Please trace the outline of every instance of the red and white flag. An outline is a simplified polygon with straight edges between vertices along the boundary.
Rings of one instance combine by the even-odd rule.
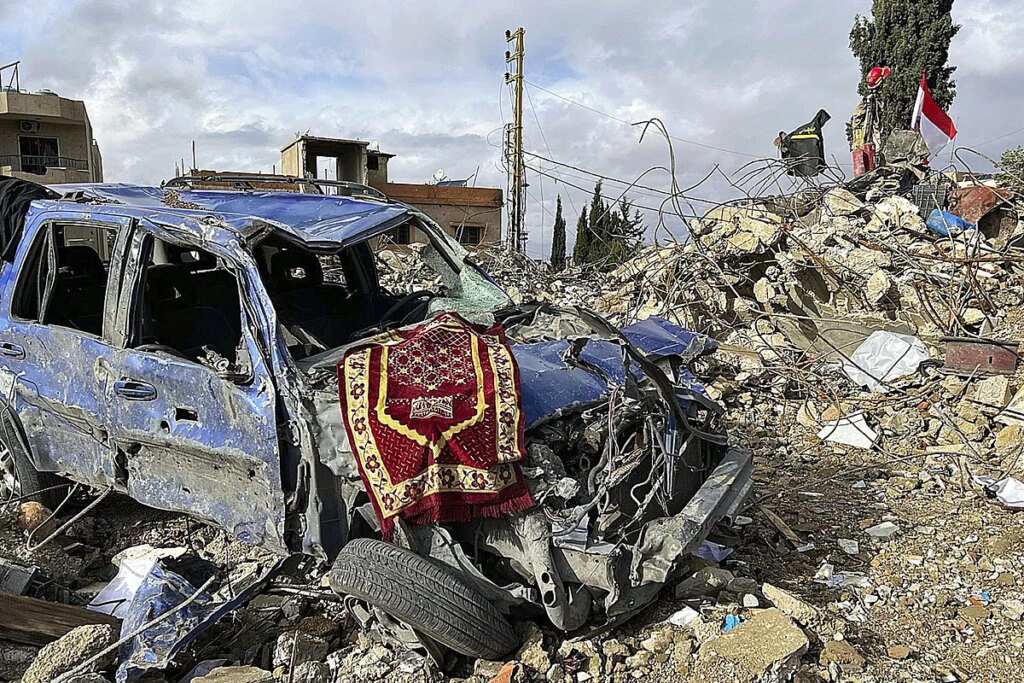
[[[911,129],[919,130],[928,147],[932,157],[938,154],[957,134],[956,128],[951,118],[936,104],[931,95],[926,82],[926,75],[923,71],[918,92],[914,106],[910,125]]]

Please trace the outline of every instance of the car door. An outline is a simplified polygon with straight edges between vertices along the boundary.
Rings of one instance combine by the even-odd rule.
[[[108,369],[111,437],[125,463],[128,494],[149,506],[191,513],[221,525],[242,540],[284,552],[284,496],[281,483],[274,384],[244,302],[246,294],[244,267],[225,254],[232,238],[226,234],[216,241],[219,255],[191,246],[141,222],[129,248],[138,265],[122,285],[125,340]]]
[[[21,423],[37,470],[62,472],[77,480],[100,486],[116,483],[117,469],[109,443],[103,373],[97,371],[115,355],[106,330],[109,283],[116,289],[122,240],[131,221],[127,218],[94,216],[88,219],[69,217],[47,220],[45,213],[27,231],[5,282],[4,323],[0,329],[0,389]]]

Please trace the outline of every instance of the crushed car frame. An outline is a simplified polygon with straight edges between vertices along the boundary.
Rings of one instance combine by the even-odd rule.
[[[651,602],[718,521],[736,512],[751,488],[751,455],[726,444],[718,407],[690,373],[690,362],[715,348],[714,342],[655,317],[619,330],[591,311],[516,304],[429,218],[409,207],[373,197],[116,185],[55,187],[61,198],[32,202],[14,259],[0,272],[0,376],[9,493],[46,492],[54,473],[98,489],[113,489],[152,507],[188,513],[220,525],[241,539],[283,554],[303,553],[334,564],[329,578],[363,624],[436,652],[438,643],[468,655],[498,658],[516,645],[506,614],[546,615],[556,627],[570,632],[591,621],[624,619]],[[374,333],[425,320],[445,310],[504,325],[519,367],[528,456],[522,466],[537,506],[524,513],[454,524],[416,526],[399,523],[392,544],[382,541],[341,419],[336,366],[347,346]],[[408,225],[425,241],[415,250],[432,271],[430,286],[405,293],[388,292],[380,283],[389,231]]]

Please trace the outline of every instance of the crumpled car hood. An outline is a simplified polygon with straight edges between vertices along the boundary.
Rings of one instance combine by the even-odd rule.
[[[622,348],[615,341],[589,337],[574,363],[565,360],[573,339],[513,344],[512,349],[520,369],[522,403],[527,429],[579,407],[599,402],[609,393],[612,384],[621,384],[625,378]],[[654,317],[620,329],[631,344],[654,360],[670,356],[679,356],[684,363],[715,350],[718,344],[708,337],[688,331],[662,318]],[[704,395],[704,389],[689,373],[681,370],[676,382]],[[635,364],[629,369],[639,379],[644,375]]]

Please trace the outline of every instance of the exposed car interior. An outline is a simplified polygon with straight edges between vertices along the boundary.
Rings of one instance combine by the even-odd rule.
[[[110,254],[116,235],[116,230],[96,227],[57,225],[39,233],[16,296],[15,313],[23,318],[68,328],[98,336],[102,333],[103,310],[106,291]]]
[[[414,298],[390,293],[381,287],[370,244],[363,242],[333,253],[315,252],[276,236],[272,236],[255,248],[254,255],[262,279],[276,311],[292,357],[299,360],[339,347],[380,330],[382,325],[393,322],[400,324],[422,319],[427,311],[424,304],[435,294],[426,292]]]
[[[149,258],[144,260],[145,270],[142,276],[142,295],[135,348],[142,350],[159,351],[226,370],[235,365],[242,336],[241,298],[236,276],[221,265],[214,254],[195,248],[186,249],[154,238],[149,238]]]

